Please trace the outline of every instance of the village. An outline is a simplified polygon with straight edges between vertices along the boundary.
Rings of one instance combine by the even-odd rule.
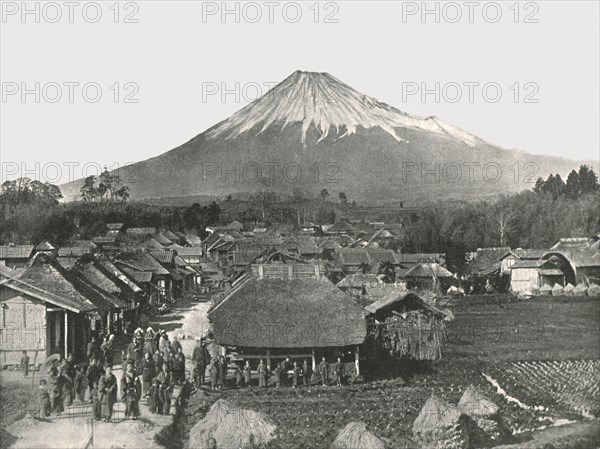
[[[83,380],[76,400],[56,413],[54,402],[44,413],[31,387],[65,362],[88,372],[91,359],[101,359],[104,367],[112,366],[122,390],[128,364],[141,377],[147,370],[146,351],[157,375],[163,362],[174,375],[170,394],[163,399],[164,413],[153,417],[150,382],[138,391],[142,419],[154,419],[147,434],[148,444],[156,445],[162,433],[187,426],[190,447],[206,447],[213,439],[217,447],[328,447],[338,435],[333,447],[415,447],[445,440],[441,447],[490,447],[515,441],[515,435],[525,431],[514,417],[499,418],[502,402],[520,401],[499,386],[493,400],[483,394],[499,381],[492,377],[470,381],[449,395],[445,385],[425,389],[423,403],[403,411],[415,421],[410,431],[392,427],[393,417],[381,436],[375,430],[383,427],[354,420],[343,429],[335,429],[331,442],[289,443],[299,431],[297,419],[288,427],[277,418],[292,416],[274,407],[319,390],[328,398],[373,384],[399,395],[426,374],[429,364],[452,363],[451,346],[491,340],[514,347],[544,340],[544,321],[519,325],[519,309],[539,308],[544,302],[573,309],[579,301],[592,310],[590,319],[597,319],[600,276],[600,235],[562,238],[551,247],[543,249],[499,247],[482,248],[464,255],[468,270],[459,276],[446,269],[445,253],[406,254],[396,250],[403,223],[344,219],[328,224],[305,223],[294,231],[234,221],[222,226],[207,226],[204,239],[193,233],[107,222],[102,233],[87,241],[77,234],[59,247],[46,240],[29,245],[7,243],[0,246],[0,296],[2,303],[1,351],[3,399],[2,431],[33,420],[51,428],[55,421],[80,419],[85,444],[110,444],[110,436],[101,436],[103,414],[94,412],[97,388]],[[597,359],[572,368],[587,389],[574,391],[553,418],[545,415],[541,421],[561,420],[579,413],[584,417],[598,416],[598,391],[592,382],[599,369]],[[510,315],[512,322],[464,323],[459,314],[479,301],[490,314]],[[116,423],[130,417],[130,399],[114,401]],[[24,434],[10,437],[19,448],[42,443]],[[572,406],[584,396],[590,404],[583,411]],[[259,425],[241,422],[250,409]],[[521,412],[538,407],[551,415],[547,408],[522,404]],[[187,415],[205,416],[196,426]],[[15,382],[15,398],[5,387]],[[597,322],[593,331],[583,339],[597,337]],[[97,418],[95,436],[88,423]],[[177,365],[177,345],[184,357]],[[179,436],[166,447],[178,447]],[[324,406],[309,400],[310,408]],[[64,401],[69,392],[54,397]],[[541,417],[528,416],[528,424]],[[451,406],[449,396],[459,404]],[[462,389],[463,397],[453,398]]]

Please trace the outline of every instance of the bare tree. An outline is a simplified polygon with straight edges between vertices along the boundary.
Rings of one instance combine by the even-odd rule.
[[[500,246],[504,246],[506,241],[506,236],[516,227],[514,222],[515,216],[515,212],[510,212],[502,211],[496,218],[496,227],[498,234],[500,238]]]

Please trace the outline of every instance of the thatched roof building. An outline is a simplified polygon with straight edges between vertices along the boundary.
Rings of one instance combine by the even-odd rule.
[[[332,283],[325,278],[283,279],[262,279],[250,277],[236,288],[218,305],[211,311],[210,316],[212,320],[216,339],[220,345],[265,348],[308,348],[339,347],[362,344],[366,335],[366,327],[364,309],[352,301]]]
[[[330,449],[386,449],[386,445],[385,442],[372,433],[368,431],[365,424],[360,422],[351,422],[342,429],[338,434]]]
[[[265,358],[270,365],[270,357],[312,358],[315,366],[317,354],[332,359],[334,353],[355,354],[355,361],[348,361],[354,373],[359,374],[358,357],[358,346],[365,342],[366,332],[365,310],[321,274],[321,267],[317,264],[266,264],[252,266],[252,272],[238,282],[209,313],[217,343],[227,349],[233,347],[245,358]]]

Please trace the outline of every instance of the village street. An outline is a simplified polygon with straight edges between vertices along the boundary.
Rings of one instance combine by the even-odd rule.
[[[59,417],[52,417],[48,419],[35,419],[30,412],[22,419],[7,427],[8,437],[14,441],[13,449],[40,448],[124,448],[157,449],[161,447],[154,440],[155,435],[164,427],[172,422],[172,415],[156,415],[149,412],[146,400],[142,399],[140,403],[141,418],[137,421],[124,418],[125,404],[119,401],[115,406],[112,422],[90,421],[92,414],[91,404],[76,402]],[[194,303],[184,302],[172,308],[170,313],[154,318],[150,325],[156,329],[160,328],[167,330],[170,339],[177,335],[181,340],[182,346],[187,359],[186,368],[188,377],[192,365],[190,360],[196,338],[204,335],[208,330],[207,312],[211,303]],[[31,377],[25,379],[20,372],[3,372],[2,381],[4,385],[13,384],[23,386],[27,384],[31,385]],[[119,382],[123,372],[121,364],[116,364],[113,371]],[[89,443],[93,426],[93,444]],[[40,375],[36,373],[36,384]],[[182,334],[187,338],[181,339]]]

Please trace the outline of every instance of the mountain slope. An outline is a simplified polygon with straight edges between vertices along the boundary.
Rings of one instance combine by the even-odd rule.
[[[329,74],[296,71],[267,93],[231,116],[188,142],[160,156],[120,169],[119,173],[131,188],[132,199],[200,195],[225,195],[231,193],[269,190],[285,193],[296,191],[314,194],[325,188],[333,194],[344,190],[351,201],[383,203],[394,201],[458,198],[469,199],[529,189],[537,177],[557,172],[565,175],[580,163],[556,157],[536,156],[520,151],[503,149],[434,117],[423,118],[410,115],[358,92]],[[63,186],[63,193],[68,200],[78,199],[80,180]]]

